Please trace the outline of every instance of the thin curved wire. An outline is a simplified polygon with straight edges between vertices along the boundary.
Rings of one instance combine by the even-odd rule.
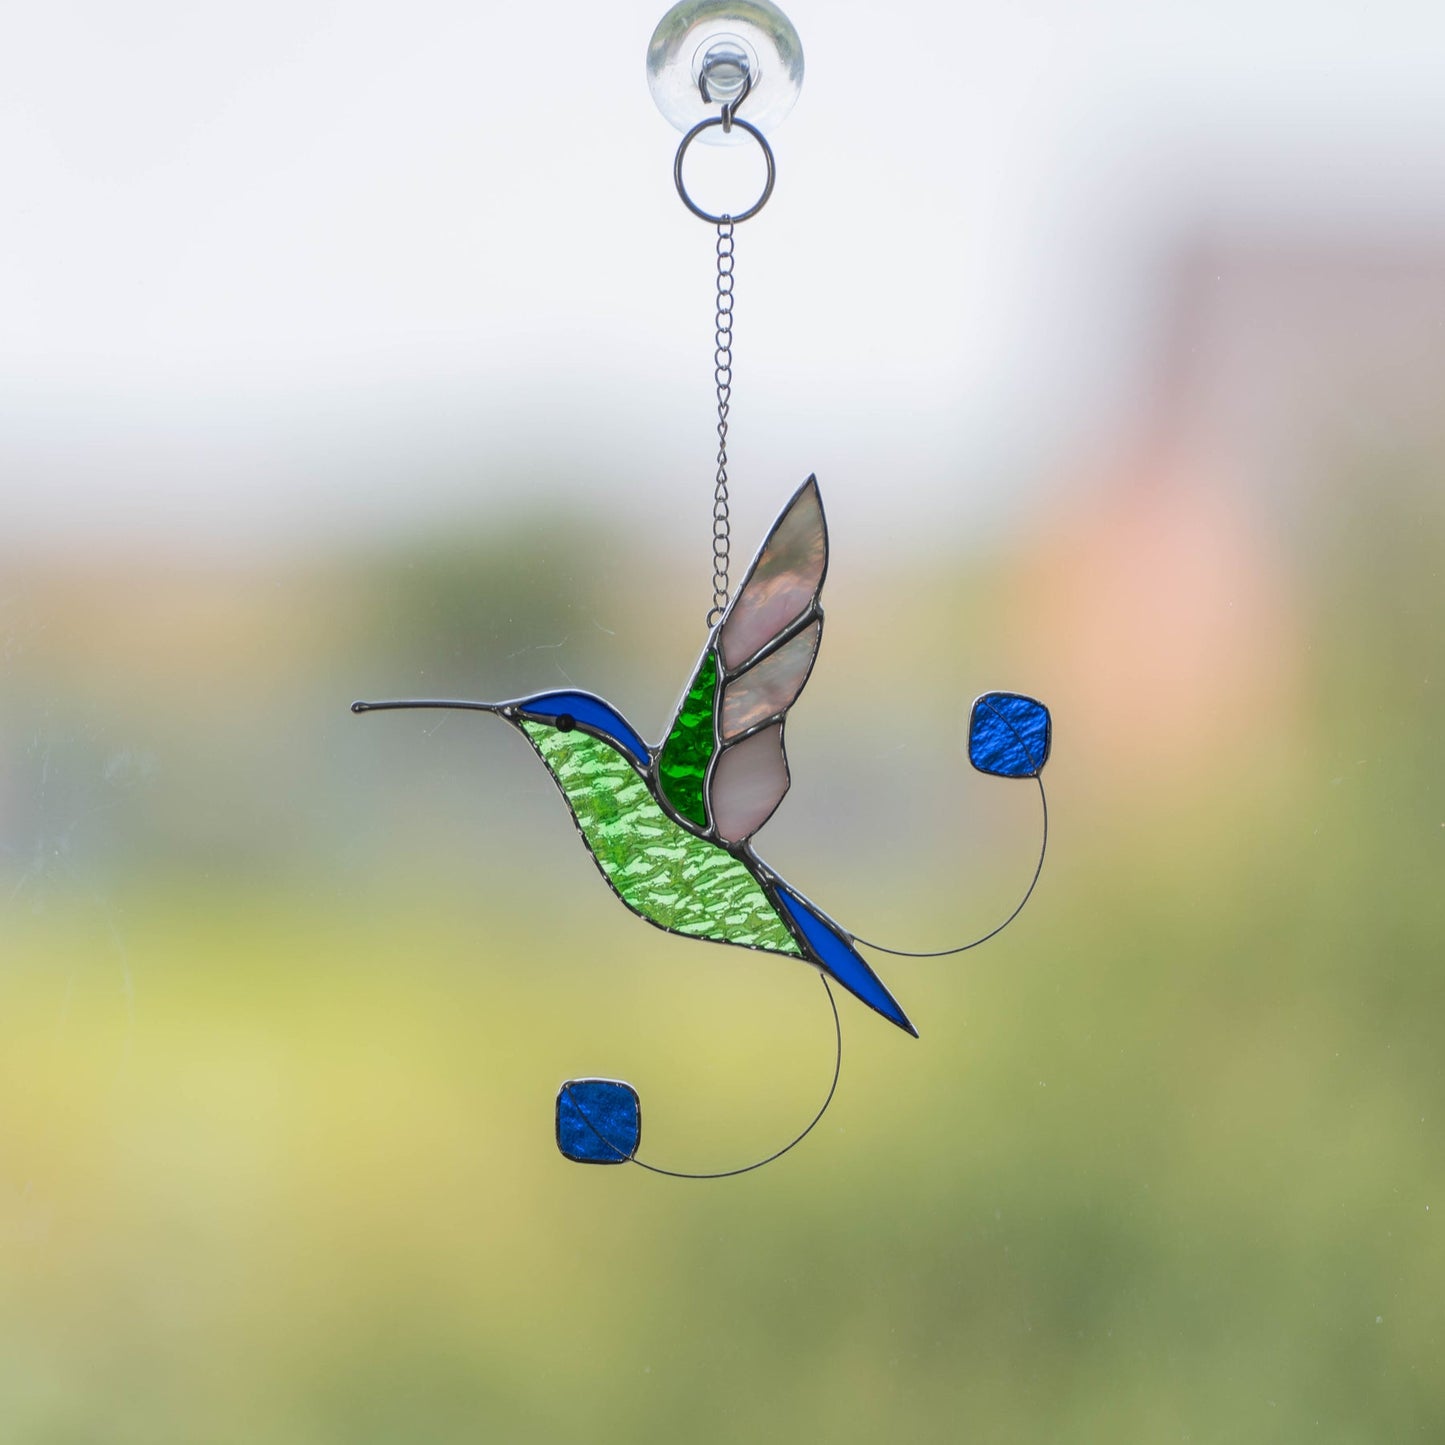
[[[1048,806],[1041,774],[1034,774],[1040,793],[1043,822],[1041,846],[1036,867],[1028,887],[1020,901],[1004,921],[980,937],[962,945],[934,951],[911,951],[885,946],[854,935],[854,941],[868,948],[897,956],[921,958],[932,958],[955,955],[977,947],[995,937],[1014,921],[1028,902],[1040,878],[1046,854],[1048,839]]]
[[[817,1113],[804,1129],[787,1144],[765,1158],[741,1167],[713,1172],[692,1172],[667,1169],[641,1160],[612,1143],[595,1126],[570,1090],[564,1087],[570,1101],[588,1127],[601,1142],[623,1159],[653,1173],[673,1178],[706,1180],[732,1177],[754,1171],[777,1160],[797,1146],[812,1132],[827,1111],[835,1094],[841,1071],[841,1024],[834,996],[826,976],[819,973],[832,1011],[835,1028],[836,1049],[833,1076],[826,1098]]]

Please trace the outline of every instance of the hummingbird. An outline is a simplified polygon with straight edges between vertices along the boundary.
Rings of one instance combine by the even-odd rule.
[[[651,747],[614,706],[595,694],[575,689],[553,690],[502,703],[431,699],[353,703],[354,713],[421,707],[475,710],[501,717],[524,736],[559,788],[582,839],[606,883],[629,910],[666,932],[796,958],[820,971],[910,1036],[919,1036],[906,1014],[854,945],[858,940],[785,881],[757,855],[752,842],[791,786],[784,742],[786,720],[812,672],[824,619],[819,600],[829,561],[827,527],[817,481],[811,475],[779,514],[739,588],[712,629],[662,742]]]

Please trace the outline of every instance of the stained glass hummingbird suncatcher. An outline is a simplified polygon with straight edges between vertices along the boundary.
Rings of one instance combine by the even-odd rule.
[[[837,1045],[832,1084],[818,1114],[788,1145],[751,1164],[701,1175],[670,1170],[640,1159],[641,1105],[635,1089],[620,1080],[590,1078],[565,1081],[556,1100],[556,1142],[564,1157],[580,1163],[635,1163],[656,1173],[703,1179],[748,1172],[786,1153],[810,1133],[833,1098],[841,1065],[841,1024],[830,980],[909,1036],[919,1034],[889,988],[864,958],[859,946],[916,958],[962,952],[1001,931],[1031,896],[1044,856],[1015,912],[983,938],[929,955],[883,947],[854,936],[777,874],[757,853],[752,842],[791,787],[784,740],[787,720],[815,665],[823,631],[821,594],[828,566],[828,533],[818,482],[810,476],[781,511],[736,593],[728,590],[727,432],[732,391],[733,228],[765,205],[775,178],[772,152],[758,127],[735,115],[743,101],[768,100],[775,118],[801,80],[801,51],[790,23],[766,0],[682,0],[658,26],[648,58],[655,94],[668,117],[687,129],[673,167],[675,184],[688,208],[718,228],[714,372],[718,409],[713,541],[714,601],[706,643],[667,730],[656,747],[601,696],[571,688],[503,702],[426,699],[353,703],[356,713],[413,708],[463,709],[496,715],[523,735],[565,798],[577,831],[606,883],[626,908],[660,929],[683,937],[760,951],[818,970],[832,1010]],[[987,693],[975,702],[967,731],[970,761],[982,772],[1009,778],[1040,780],[1051,747],[1051,719],[1044,705],[1020,693]],[[759,202],[735,215],[712,215],[694,203],[683,181],[682,164],[692,141],[715,128],[752,137],[767,163],[767,185]],[[690,94],[711,109],[696,123],[678,96]],[[667,89],[689,61],[694,68],[679,92]]]
[[[809,477],[779,516],[742,584],[714,627],[662,743],[652,748],[614,706],[593,693],[568,688],[506,702],[430,699],[353,703],[356,712],[417,708],[469,709],[499,716],[524,735],[565,798],[577,829],[605,881],[626,907],[658,928],[686,937],[760,950],[811,965],[898,1028],[917,1038],[917,1031],[897,1000],[857,949],[859,940],[781,878],[755,851],[753,841],[791,786],[784,741],[787,717],[812,672],[823,630],[821,595],[828,559],[827,527],[817,480]],[[640,1109],[631,1086],[604,1079],[564,1084],[558,1107],[558,1140],[565,1154],[583,1163],[633,1160],[640,1140]],[[1017,694],[987,694],[974,704],[968,746],[975,767],[1000,776],[1037,778],[1049,755],[1052,725],[1044,705]]]

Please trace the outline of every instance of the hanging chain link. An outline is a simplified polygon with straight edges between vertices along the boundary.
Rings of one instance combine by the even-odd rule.
[[[707,628],[712,629],[722,617],[729,598],[730,535],[727,444],[732,380],[732,358],[734,223],[731,217],[723,216],[717,225],[717,287],[716,291],[714,372],[716,388],[718,444],[713,513],[712,542],[714,603],[707,617]]]

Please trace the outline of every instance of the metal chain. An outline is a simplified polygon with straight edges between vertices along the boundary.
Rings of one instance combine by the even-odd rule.
[[[714,628],[726,609],[729,595],[730,535],[727,444],[732,378],[734,224],[731,217],[723,216],[717,225],[717,286],[716,293],[714,370],[717,401],[717,428],[718,444],[713,513],[712,545],[713,561],[713,605],[707,616],[708,629]]]

